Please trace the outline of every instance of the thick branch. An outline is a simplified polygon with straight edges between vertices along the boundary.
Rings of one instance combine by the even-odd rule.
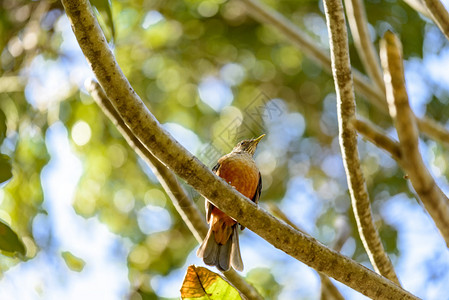
[[[438,0],[424,0],[424,2],[434,21],[449,41],[449,14],[448,12],[442,3]]]
[[[134,135],[164,164],[224,212],[281,250],[311,267],[343,283],[369,297],[379,299],[418,299],[394,283],[346,257],[326,247],[314,239],[306,236],[280,221],[239,193],[211,171],[170,136],[147,109],[131,87],[118,66],[94,17],[89,4],[86,0],[63,0],[64,6],[79,44],[108,97]]]
[[[128,143],[144,161],[148,164],[166,192],[169,196],[174,206],[198,242],[201,243],[208,231],[208,226],[194,202],[188,196],[184,189],[179,183],[174,173],[164,165],[135,137],[131,131],[125,124],[105,94],[100,85],[96,82],[90,80],[86,82],[86,88],[103,111],[116,127]],[[233,269],[224,273],[225,277],[241,292],[249,299],[263,299],[259,293],[241,277]]]
[[[331,61],[328,55],[300,29],[298,27],[276,11],[257,0],[239,0],[246,4],[248,8],[248,13],[252,14],[257,19],[273,26],[277,29],[291,41],[308,55],[312,59],[316,61],[325,71],[331,72]],[[386,103],[385,93],[371,83],[369,79],[357,70],[353,70],[354,89],[362,95],[372,104],[387,114],[388,110]],[[444,143],[449,146],[449,132],[446,128],[439,124],[426,118],[417,118],[419,129],[430,138]]]
[[[368,21],[366,15],[365,8],[362,0],[346,0],[345,3],[348,21],[353,37],[356,48],[366,72],[380,90],[384,90],[384,85],[383,78],[380,66],[380,63],[377,52],[370,38],[368,28]]]
[[[349,58],[349,53],[345,20],[341,0],[324,0],[325,13],[328,26],[334,81],[337,94],[338,121],[339,125],[340,143],[347,180],[351,196],[353,208],[360,236],[374,269],[381,274],[393,281],[399,284],[391,262],[385,252],[373,222],[370,204],[366,186],[360,165],[357,143],[357,134],[351,123],[355,118],[355,99],[353,90],[352,77]]]
[[[403,161],[403,166],[416,192],[422,201],[425,207],[435,222],[445,240],[449,248],[449,200],[440,189],[427,169],[420,154],[418,144],[418,132],[413,113],[409,105],[405,82],[402,59],[402,47],[399,40],[392,32],[388,31],[381,42],[381,59],[384,70],[384,76],[390,113],[394,121],[398,134]]]

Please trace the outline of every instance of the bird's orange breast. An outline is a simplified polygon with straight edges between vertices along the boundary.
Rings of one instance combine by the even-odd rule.
[[[219,160],[220,167],[217,172],[217,175],[224,179],[228,183],[233,186],[242,194],[250,199],[254,197],[257,187],[259,180],[259,172],[255,163],[253,159],[250,155],[244,154],[235,154],[226,156]]]

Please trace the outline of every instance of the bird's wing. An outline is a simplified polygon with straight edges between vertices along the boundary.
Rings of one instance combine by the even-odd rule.
[[[218,161],[217,163],[212,169],[213,172],[216,173],[217,173],[217,172],[220,167],[220,163]]]
[[[212,211],[214,207],[214,205],[210,202],[206,200],[205,202],[206,218],[206,219],[209,224],[210,220]],[[212,170],[216,174],[220,167],[220,163],[217,163],[212,169]]]
[[[254,195],[252,199],[252,201],[256,203],[257,204],[258,204],[260,195],[261,194],[262,184],[262,178],[260,172],[259,173],[259,179],[255,194]]]
[[[252,199],[252,201],[258,204],[260,195],[261,194],[262,184],[262,178],[260,172],[259,173],[259,179],[255,194],[254,195]],[[243,230],[246,228],[244,226],[240,224],[240,229]]]

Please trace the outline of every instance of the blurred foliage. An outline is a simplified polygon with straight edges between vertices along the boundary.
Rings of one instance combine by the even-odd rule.
[[[108,41],[114,40],[115,38],[115,28],[112,13],[110,0],[90,0],[91,4],[97,11],[99,16],[99,22],[103,21],[102,22],[104,25],[103,24],[102,28],[105,33],[105,35],[109,36]]]
[[[331,77],[271,26],[263,25],[247,16],[242,2],[218,0],[195,1],[151,0],[113,1],[110,8],[107,1],[93,1],[102,17],[103,28],[112,39],[117,60],[134,88],[161,123],[171,128],[182,128],[178,136],[191,138],[182,141],[192,146],[188,149],[210,166],[219,156],[229,151],[237,140],[267,133],[267,137],[259,146],[256,159],[263,177],[262,201],[298,208],[303,192],[316,203],[308,221],[314,221],[312,234],[325,243],[331,243],[335,233],[333,225],[338,216],[347,216],[351,221],[355,246],[352,252],[346,254],[363,263],[370,264],[358,236],[348,194],[339,150],[334,85]],[[26,259],[32,259],[39,251],[33,236],[33,220],[38,213],[48,214],[41,183],[41,171],[49,163],[46,140],[47,129],[56,122],[62,122],[69,132],[72,149],[82,161],[83,173],[73,200],[73,208],[80,216],[97,218],[130,244],[128,263],[132,299],[155,299],[159,297],[149,282],[156,276],[167,275],[183,266],[189,253],[197,244],[151,172],[129,147],[115,128],[80,87],[78,62],[73,53],[77,47],[67,43],[65,19],[60,1],[2,0],[0,14],[0,149],[0,180],[11,178],[7,161],[11,161],[13,178],[0,190],[0,218],[16,230],[26,246]],[[369,0],[366,4],[372,37],[376,47],[385,30],[392,29],[402,38],[405,60],[422,63],[423,59],[447,48],[448,43],[436,28],[401,1]],[[384,152],[362,140],[360,144],[361,159],[377,226],[389,255],[401,255],[397,246],[397,229],[384,221],[381,211],[384,203],[394,195],[403,193],[413,197],[399,168]],[[321,1],[265,1],[308,33],[322,48],[327,48],[327,32]],[[430,77],[422,76],[420,84],[432,87],[422,100],[424,113],[446,124],[448,116],[448,89]],[[247,276],[267,299],[276,299],[282,289],[269,269],[251,269]],[[391,132],[391,119],[358,98],[358,113]],[[423,140],[433,153],[430,164],[440,170],[440,175],[448,175],[448,154],[446,149],[432,141]],[[48,74],[54,65],[64,69],[68,77],[64,85]],[[17,258],[0,257],[0,272],[5,271],[19,262]],[[82,269],[82,259],[63,251],[66,263]],[[350,39],[351,60],[355,69],[364,70]],[[312,191],[298,190],[297,182],[310,183]],[[192,192],[201,208],[203,200]],[[165,215],[166,225],[160,220]]]
[[[65,251],[61,253],[62,258],[63,258],[67,265],[70,269],[77,272],[81,272],[84,269],[85,263],[81,258],[77,257],[71,253],[67,251]]]
[[[278,299],[278,295],[281,290],[281,287],[272,274],[268,268],[257,268],[250,270],[246,277],[247,282],[254,286],[263,297],[265,299]]]
[[[0,220],[0,250],[4,253],[6,252],[11,254],[18,253],[25,255],[25,247],[23,243],[22,243],[17,235],[8,225],[3,222],[5,221]]]
[[[12,169],[10,161],[10,159],[7,155],[1,154],[0,155],[0,183],[3,183],[8,180],[12,177]]]

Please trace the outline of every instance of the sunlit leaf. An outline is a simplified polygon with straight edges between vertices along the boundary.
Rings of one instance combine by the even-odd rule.
[[[72,254],[72,253],[68,251],[65,251],[61,253],[61,255],[65,262],[68,267],[69,268],[73,271],[80,272],[84,269],[85,263],[86,262],[82,259]]]
[[[8,180],[12,177],[12,168],[11,164],[10,159],[7,155],[1,154],[0,155],[0,183],[2,183]]]
[[[91,4],[95,7],[103,20],[102,20],[109,31],[112,37],[112,39],[115,39],[115,31],[110,1],[108,0],[90,0]],[[108,41],[110,41],[110,38],[108,38]]]
[[[18,236],[4,221],[0,219],[0,249],[1,251],[5,251],[11,253],[19,253],[23,255],[25,255],[25,247],[23,243],[19,238]]]
[[[219,275],[205,268],[191,265],[188,268],[181,290],[181,299],[225,299],[229,300],[238,299],[242,299],[238,291],[233,287]]]

